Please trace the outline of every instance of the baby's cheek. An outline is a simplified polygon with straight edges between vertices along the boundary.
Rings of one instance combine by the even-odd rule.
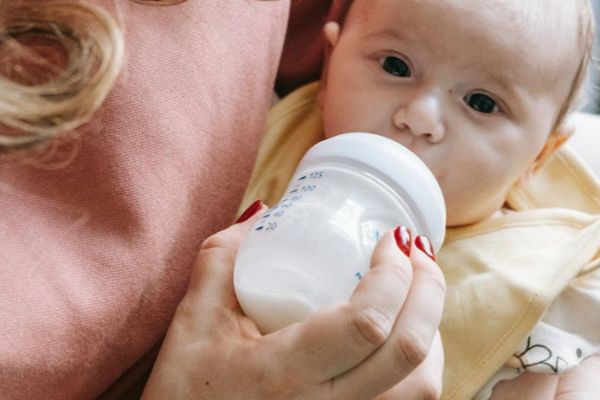
[[[494,185],[486,185],[484,179],[474,179],[466,178],[461,181],[459,177],[459,181],[452,185],[445,187],[447,183],[442,183],[442,189],[446,203],[447,211],[447,224],[450,226],[464,225],[479,222],[488,218],[496,212],[500,210],[504,203],[506,198],[506,190]]]

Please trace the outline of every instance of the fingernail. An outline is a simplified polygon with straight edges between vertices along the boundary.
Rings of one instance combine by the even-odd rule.
[[[424,236],[419,235],[415,239],[415,244],[417,248],[418,248],[422,251],[433,260],[435,261],[435,256],[433,248],[429,240]]]
[[[399,226],[394,230],[394,235],[397,245],[402,252],[408,257],[410,256],[411,242],[411,233],[410,229],[404,226]]]
[[[240,216],[237,220],[236,223],[240,223],[245,221],[252,217],[254,215],[262,208],[263,204],[262,200],[257,200],[251,204]]]

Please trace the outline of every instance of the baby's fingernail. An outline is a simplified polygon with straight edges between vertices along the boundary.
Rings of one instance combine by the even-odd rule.
[[[251,204],[240,216],[237,220],[235,224],[240,223],[245,221],[249,219],[254,215],[262,208],[263,204],[262,200],[257,200]]]
[[[416,247],[420,249],[422,251],[433,260],[435,261],[435,256],[433,248],[430,241],[424,236],[419,235],[415,239],[415,243]]]
[[[397,245],[402,252],[408,257],[410,256],[411,242],[411,233],[410,229],[404,226],[400,226],[395,229],[394,234],[395,239]]]

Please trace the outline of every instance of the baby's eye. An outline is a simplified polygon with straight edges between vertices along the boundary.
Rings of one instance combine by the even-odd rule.
[[[407,63],[403,60],[397,57],[393,56],[387,56],[380,60],[381,65],[384,70],[390,74],[395,76],[402,77],[411,77],[411,72],[410,68]]]
[[[489,96],[481,93],[474,93],[467,95],[464,99],[465,103],[478,112],[486,114],[490,114],[499,111],[499,108],[495,100]]]

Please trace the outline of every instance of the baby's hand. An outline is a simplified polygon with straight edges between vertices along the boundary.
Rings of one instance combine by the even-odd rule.
[[[490,400],[512,400],[516,399],[525,400],[549,400],[554,399],[557,388],[559,377],[558,375],[544,374],[526,372],[514,379],[506,381],[502,381],[494,387]]]
[[[580,365],[565,374],[560,376],[556,393],[555,400],[595,400],[600,398],[600,354],[595,354],[586,360]]]
[[[443,276],[436,263],[412,244],[410,259],[399,250],[391,231],[384,235],[374,251],[370,271],[364,276],[350,300],[330,306],[302,322],[265,336],[261,335],[255,324],[242,313],[233,290],[233,269],[236,253],[242,238],[255,220],[256,216],[245,222],[235,225],[211,237],[203,244],[191,277],[188,291],[176,312],[145,390],[143,399],[175,399],[246,400],[291,399],[332,400],[340,399],[369,400],[392,388],[377,399],[406,400],[438,397],[441,390],[441,375],[443,360],[438,330],[444,301],[445,286]]]
[[[495,386],[492,396],[490,400],[511,400],[516,398],[526,400],[545,400],[549,399],[560,400],[597,400],[600,396],[600,355],[596,354],[583,362],[583,363],[562,375],[557,375],[541,374],[526,372],[513,380],[501,382]]]

